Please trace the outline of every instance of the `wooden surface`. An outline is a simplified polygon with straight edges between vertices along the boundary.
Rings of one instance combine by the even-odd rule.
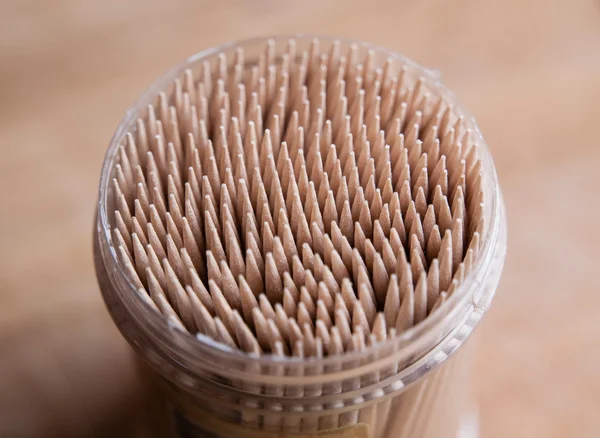
[[[476,117],[494,155],[509,214],[509,254],[502,283],[486,323],[475,371],[476,390],[481,404],[482,437],[600,437],[600,288],[598,284],[598,169],[600,165],[600,3],[589,1],[431,1],[217,1],[25,1],[0,1],[0,246],[0,436],[145,436],[142,426],[149,410],[138,367],[105,311],[95,282],[91,253],[92,220],[101,161],[110,137],[127,107],[153,79],[193,52],[230,40],[266,34],[301,31],[362,39],[400,51],[419,62],[442,71],[444,79]]]

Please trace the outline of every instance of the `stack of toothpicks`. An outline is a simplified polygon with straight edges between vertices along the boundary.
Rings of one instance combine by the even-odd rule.
[[[363,57],[355,44],[343,50],[337,41],[323,49],[316,38],[304,52],[299,50],[293,38],[280,51],[270,39],[258,59],[246,60],[243,47],[204,62],[198,72],[186,70],[169,91],[161,92],[119,147],[111,194],[114,201],[113,243],[123,267],[147,304],[181,331],[212,338],[226,346],[252,354],[302,358],[338,356],[363,350],[406,332],[442,307],[477,261],[483,226],[483,190],[478,148],[468,122],[445,96],[436,95],[426,80],[394,58],[382,59],[369,49]],[[263,406],[272,415],[242,415],[241,424],[266,430],[316,431],[360,423],[369,424],[374,437],[423,436],[422,407],[431,405],[449,383],[442,369],[404,394],[402,408],[394,399],[339,414],[326,413],[338,407],[334,401],[314,409],[326,411],[322,417],[281,417],[282,405]],[[380,372],[335,385],[260,389],[259,385],[240,388],[249,393],[266,391],[268,396],[297,398],[340,394],[374,384],[398,372],[403,364],[395,363]],[[284,373],[275,361],[270,374]],[[384,397],[375,391],[371,398]],[[359,397],[357,404],[369,401]]]

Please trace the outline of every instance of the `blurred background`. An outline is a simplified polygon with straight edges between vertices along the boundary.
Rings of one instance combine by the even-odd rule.
[[[600,152],[597,129],[600,118],[600,4],[597,0],[371,1],[156,1],[0,0],[0,329],[0,437],[146,436],[145,421],[154,408],[131,352],[104,309],[92,265],[92,225],[101,163],[111,135],[130,104],[156,77],[191,54],[226,41],[269,34],[300,32],[337,35],[371,42],[403,53],[423,65],[441,70],[443,80],[475,115],[494,156],[508,209],[509,249],[504,277],[486,323],[474,373],[481,413],[482,437],[600,437],[600,288],[596,278],[600,237],[598,230],[599,200],[597,187]]]

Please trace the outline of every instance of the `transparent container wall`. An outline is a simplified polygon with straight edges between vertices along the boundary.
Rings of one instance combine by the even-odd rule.
[[[366,397],[355,400],[356,404],[337,409],[333,408],[336,402],[313,405],[308,413],[300,406],[284,408],[276,402],[259,409],[260,401],[249,396],[243,400],[234,400],[219,402],[217,393],[213,398],[198,398],[173,386],[171,382],[163,381],[164,388],[172,418],[172,437],[191,438],[219,438],[246,437],[251,438],[288,436],[292,437],[369,438],[474,438],[478,437],[476,425],[477,413],[470,389],[470,370],[476,339],[470,339],[458,352],[441,365],[408,387],[391,393],[381,390],[374,391]],[[285,393],[287,389],[281,386],[280,392]]]
[[[199,339],[175,329],[145,303],[145,298],[132,285],[119,265],[111,235],[111,220],[108,213],[115,208],[110,181],[114,174],[118,146],[123,142],[127,132],[135,132],[135,119],[146,116],[146,105],[155,104],[157,93],[164,91],[171,95],[173,79],[180,77],[185,69],[197,72],[206,60],[214,65],[218,54],[225,53],[230,59],[238,43],[206,51],[192,57],[152,85],[129,111],[115,133],[104,162],[94,240],[94,256],[99,284],[108,310],[119,329],[135,350],[156,373],[172,416],[173,437],[245,438],[266,437],[395,438],[401,437],[422,438],[473,438],[469,427],[473,414],[469,388],[469,378],[474,342],[470,335],[487,309],[497,286],[505,255],[505,227],[503,206],[491,158],[475,123],[456,101],[455,108],[465,119],[479,145],[487,199],[485,212],[488,226],[477,266],[441,310],[398,338],[350,355],[314,360],[279,360],[270,356],[259,358],[233,351],[227,351],[210,339]],[[455,104],[453,95],[440,84],[438,76],[400,56],[375,47],[375,64],[381,66],[390,57],[397,72],[405,66],[412,82],[424,77],[423,87],[432,95],[443,95]],[[246,65],[255,65],[266,41],[261,39],[240,43],[244,49]],[[297,53],[309,47],[312,37],[296,36]],[[275,54],[285,50],[288,37],[275,39]],[[334,40],[321,38],[321,51],[326,52]],[[358,43],[360,59],[372,46]],[[351,42],[341,40],[342,50],[346,50]]]

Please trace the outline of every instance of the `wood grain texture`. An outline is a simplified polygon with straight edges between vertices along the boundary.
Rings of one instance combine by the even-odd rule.
[[[600,155],[597,126],[600,115],[600,3],[591,0],[557,1],[357,1],[171,1],[5,1],[0,1],[0,200],[0,237],[0,436],[148,436],[143,421],[155,409],[132,354],[106,314],[94,277],[91,253],[91,231],[100,166],[108,141],[126,109],[153,79],[192,53],[229,40],[276,33],[305,32],[349,37],[387,46],[443,73],[443,79],[476,117],[494,155],[507,204],[509,219],[509,254],[501,286],[484,328],[484,338],[475,369],[476,391],[481,405],[482,437],[596,437],[600,435],[600,354],[596,347],[600,341],[600,290],[596,277],[600,239],[596,224],[599,213],[597,178]]]

